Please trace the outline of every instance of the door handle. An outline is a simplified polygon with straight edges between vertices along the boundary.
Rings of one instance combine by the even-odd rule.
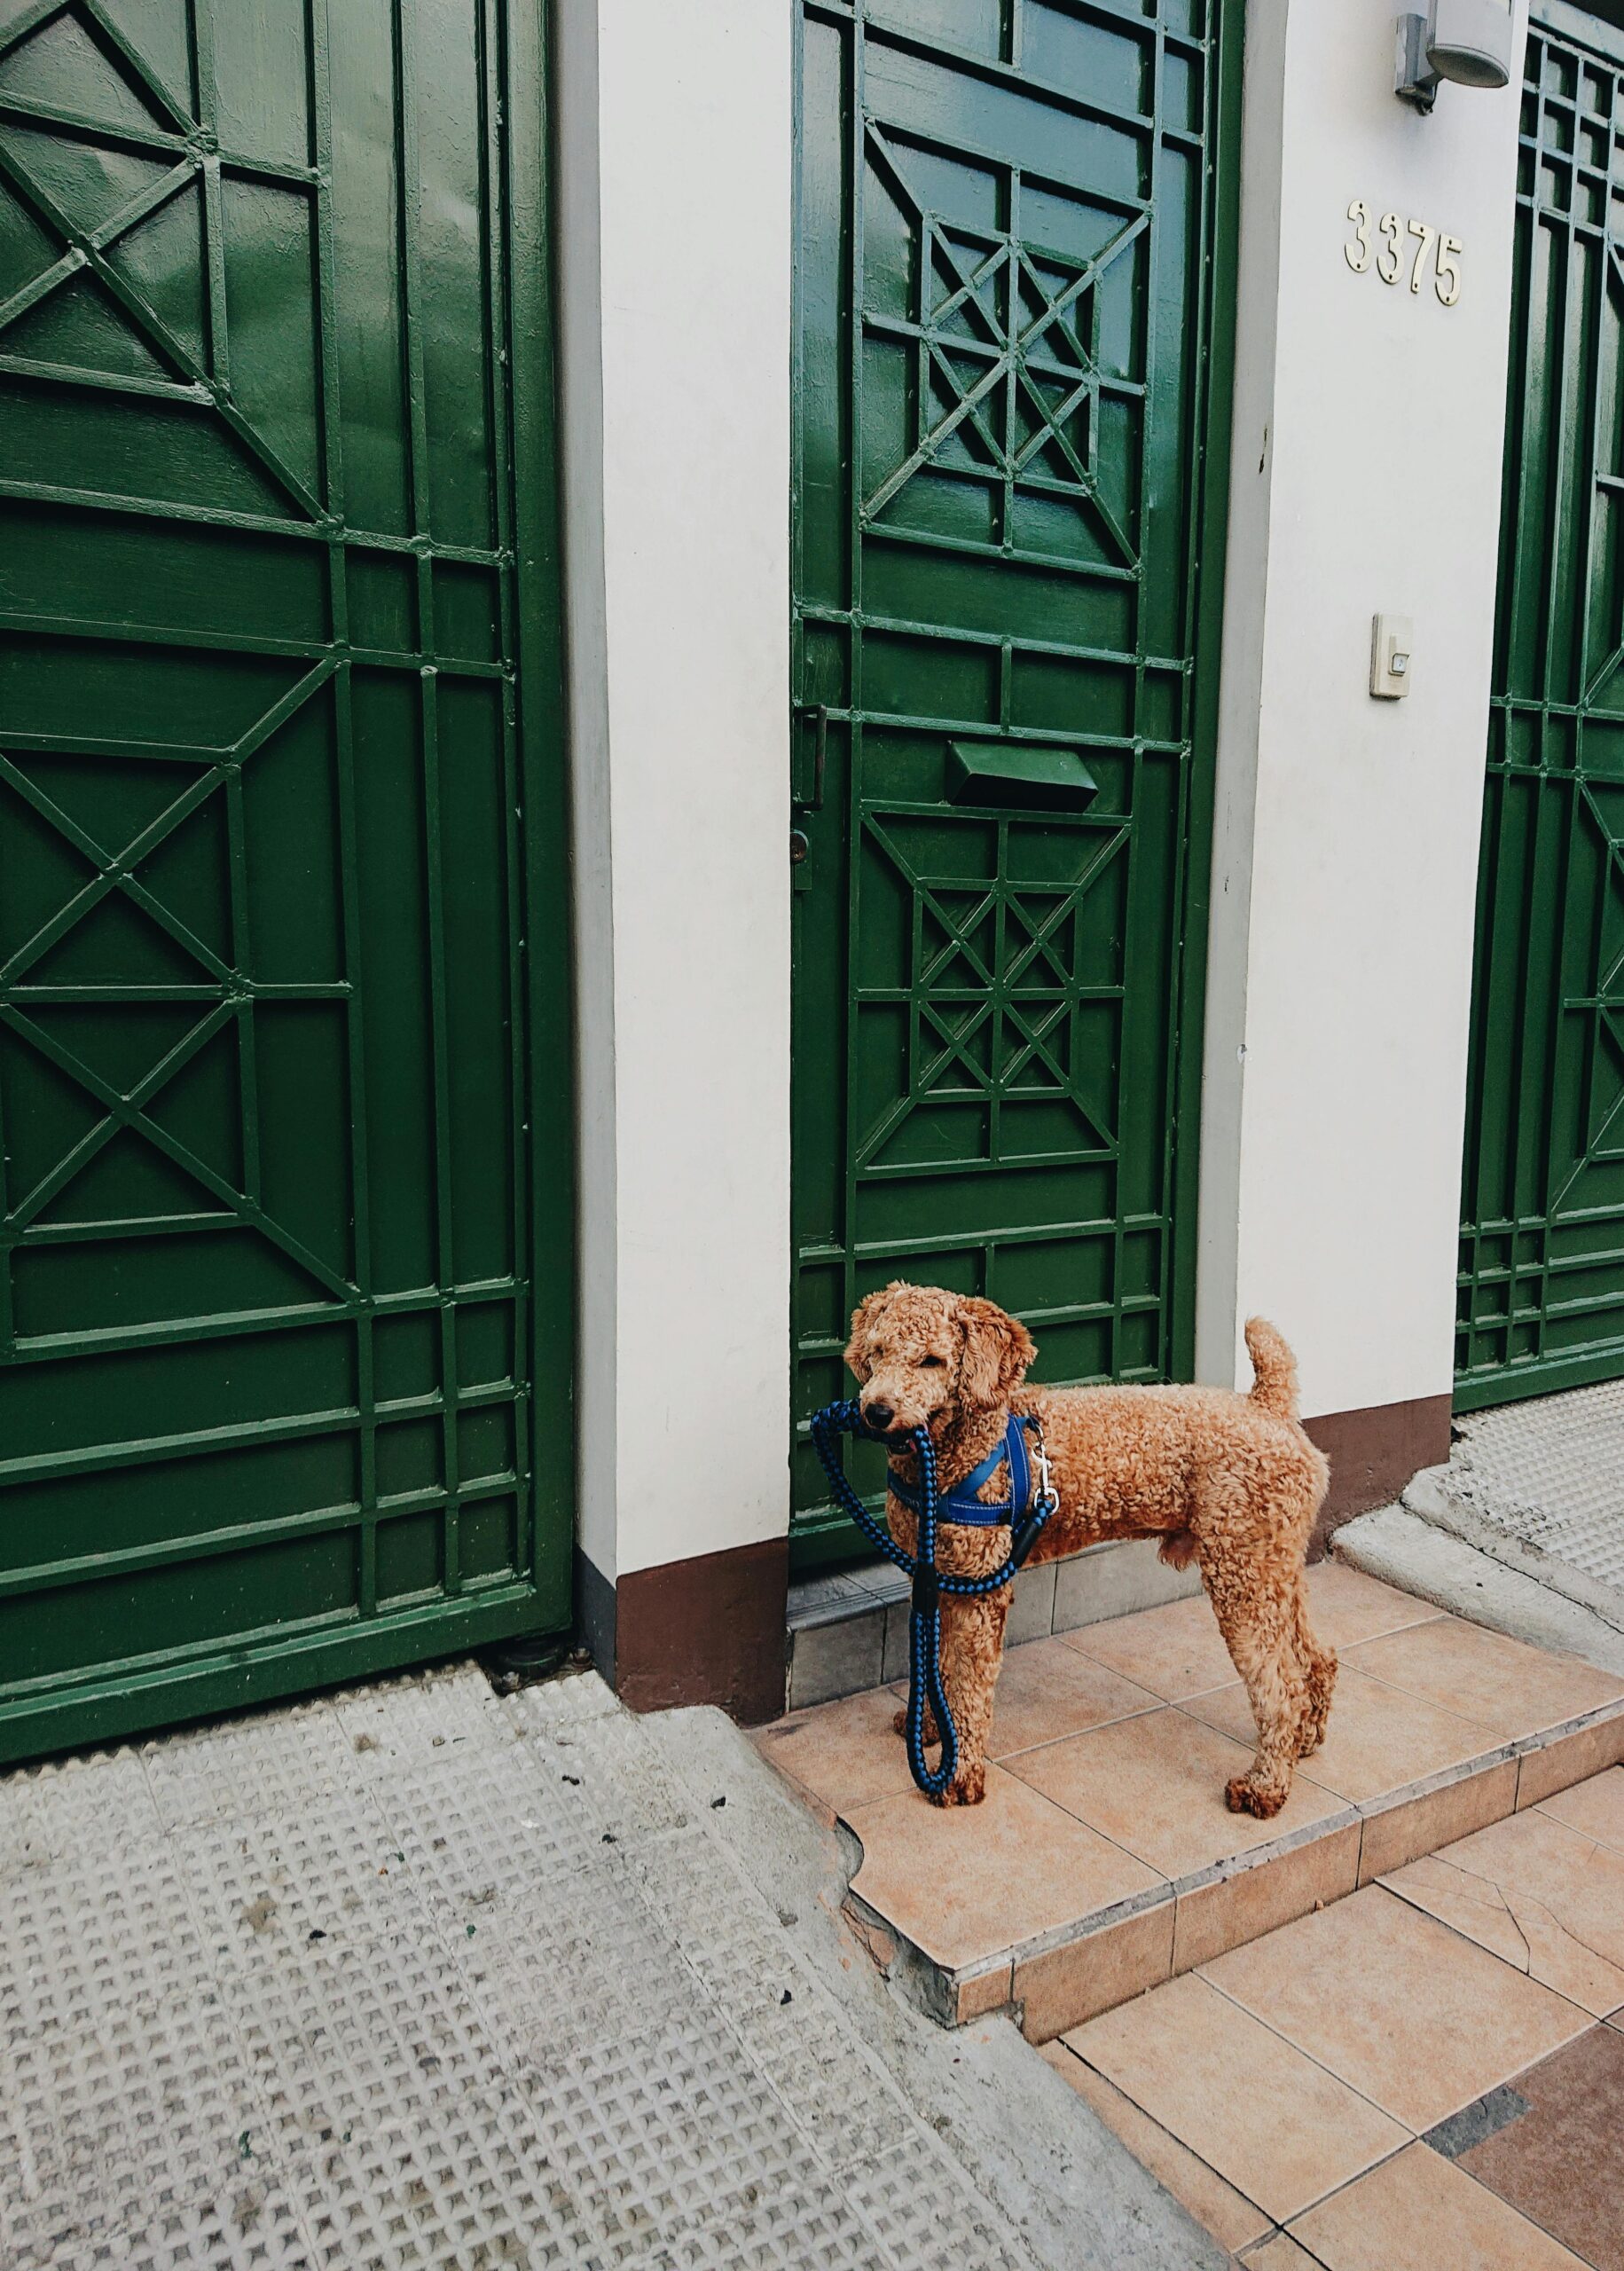
[[[828,705],[823,703],[810,704],[804,703],[794,706],[796,718],[811,719],[814,726],[814,774],[812,796],[809,798],[792,796],[792,807],[797,811],[814,813],[823,809],[827,759],[828,727]]]

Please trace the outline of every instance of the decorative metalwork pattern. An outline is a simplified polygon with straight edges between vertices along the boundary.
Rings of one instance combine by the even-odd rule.
[[[798,1416],[839,1395],[845,1321],[860,1293],[895,1275],[930,1277],[1001,1301],[1033,1323],[1050,1378],[1161,1379],[1188,1364],[1199,1012],[1221,513],[1234,24],[1207,0],[1163,0],[1132,16],[1102,0],[801,0],[794,652],[804,856],[796,870],[795,1165]],[[796,1453],[799,1554],[851,1550],[801,1434]],[[1015,774],[1007,802],[967,801],[948,745],[995,745]],[[1054,786],[1081,751],[1098,791],[1086,805]]]
[[[32,0],[0,30],[0,1755],[567,1617],[550,1502],[537,1533],[531,1449],[532,1252],[553,1253],[568,1224],[532,1219],[528,957],[556,944],[528,880],[557,783],[534,797],[545,683],[522,706],[521,656],[545,653],[549,593],[519,573],[514,469],[537,425],[533,377],[514,387],[507,340],[537,306],[530,125],[504,127],[505,75],[536,106],[538,31],[524,0],[400,0],[365,9],[237,0],[156,0],[137,19],[106,0]]]
[[[1564,11],[1560,31],[1536,20],[1527,43],[1515,242],[1511,359],[1495,674],[1483,826],[1463,1188],[1455,1400],[1467,1408],[1624,1374],[1624,647],[1620,578],[1624,496],[1624,234],[1616,186],[1624,169],[1624,36]]]
[[[1087,900],[1128,843],[1127,830],[1074,831],[1064,844],[1076,872],[1069,881],[1023,879],[1038,832],[1005,820],[953,822],[945,842],[913,832],[922,859],[961,857],[961,871],[922,875],[903,846],[906,820],[893,814],[870,823],[867,841],[891,871],[867,878],[871,903],[882,903],[890,884],[895,920],[880,923],[874,978],[889,976],[880,955],[906,939],[893,984],[864,984],[859,1008],[906,1018],[905,1090],[892,1077],[889,1057],[876,1088],[873,1114],[859,1110],[859,1170],[908,1174],[925,1165],[1027,1165],[1113,1155],[1115,1097],[1098,1083],[1122,993],[1120,942],[1091,922]]]

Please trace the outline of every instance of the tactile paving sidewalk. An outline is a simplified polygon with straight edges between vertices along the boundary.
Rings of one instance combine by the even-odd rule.
[[[850,2030],[690,1791],[671,1786],[656,1748],[590,1674],[498,1700],[474,1666],[378,1686],[0,1780],[0,2264],[7,2271],[388,2271],[723,2267],[728,2271],[1003,2271],[1021,2266],[936,2135]]]
[[[1512,1548],[1521,1567],[1530,1553],[1543,1558],[1549,1582],[1604,1611],[1624,1615],[1624,1380],[1508,1405],[1462,1418],[1444,1487],[1474,1521],[1479,1543],[1493,1553],[1498,1540]]]

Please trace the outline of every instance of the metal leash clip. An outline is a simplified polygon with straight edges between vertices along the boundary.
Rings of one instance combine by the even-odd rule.
[[[1015,1568],[1020,1567],[1030,1553],[1045,1523],[1058,1510],[1059,1499],[1053,1481],[1040,1421],[1035,1414],[1023,1415],[1023,1421],[1033,1439],[1029,1450],[1036,1473],[1036,1486],[1030,1507],[1024,1519],[1013,1526],[1009,1562]]]
[[[1059,1498],[1053,1484],[1040,1418],[1035,1414],[1027,1415],[1035,1440],[1032,1455],[1038,1475],[1038,1486],[1033,1501],[1033,1511],[1041,1510],[1046,1517],[1058,1511]]]

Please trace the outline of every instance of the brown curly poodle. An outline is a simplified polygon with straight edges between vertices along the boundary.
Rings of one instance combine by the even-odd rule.
[[[1256,1758],[1226,1789],[1229,1808],[1268,1819],[1286,1802],[1297,1762],[1323,1739],[1338,1660],[1309,1628],[1304,1576],[1305,1548],[1330,1479],[1326,1460],[1298,1424],[1295,1359],[1281,1334],[1260,1317],[1245,1326],[1256,1379],[1249,1395],[1188,1386],[1049,1389],[1022,1385],[1036,1348],[1025,1327],[991,1301],[898,1282],[867,1297],[855,1312],[846,1360],[861,1385],[860,1403],[869,1428],[892,1441],[891,1469],[915,1484],[918,1460],[906,1438],[926,1426],[937,1447],[939,1487],[945,1494],[993,1450],[1012,1412],[1038,1415],[1060,1501],[1031,1559],[1040,1562],[1102,1540],[1159,1535],[1162,1559],[1181,1568],[1196,1559],[1236,1669],[1246,1687],[1259,1735]],[[979,1599],[942,1597],[944,1682],[960,1743],[957,1772],[938,1803],[973,1805],[985,1796],[986,1748],[1011,1588]],[[994,1570],[1008,1549],[1007,1528],[942,1523],[937,1560],[943,1571],[979,1575]],[[914,1515],[893,1493],[887,1501],[890,1528],[906,1552],[915,1548]],[[1008,1495],[1002,1469],[980,1492],[986,1500]]]

